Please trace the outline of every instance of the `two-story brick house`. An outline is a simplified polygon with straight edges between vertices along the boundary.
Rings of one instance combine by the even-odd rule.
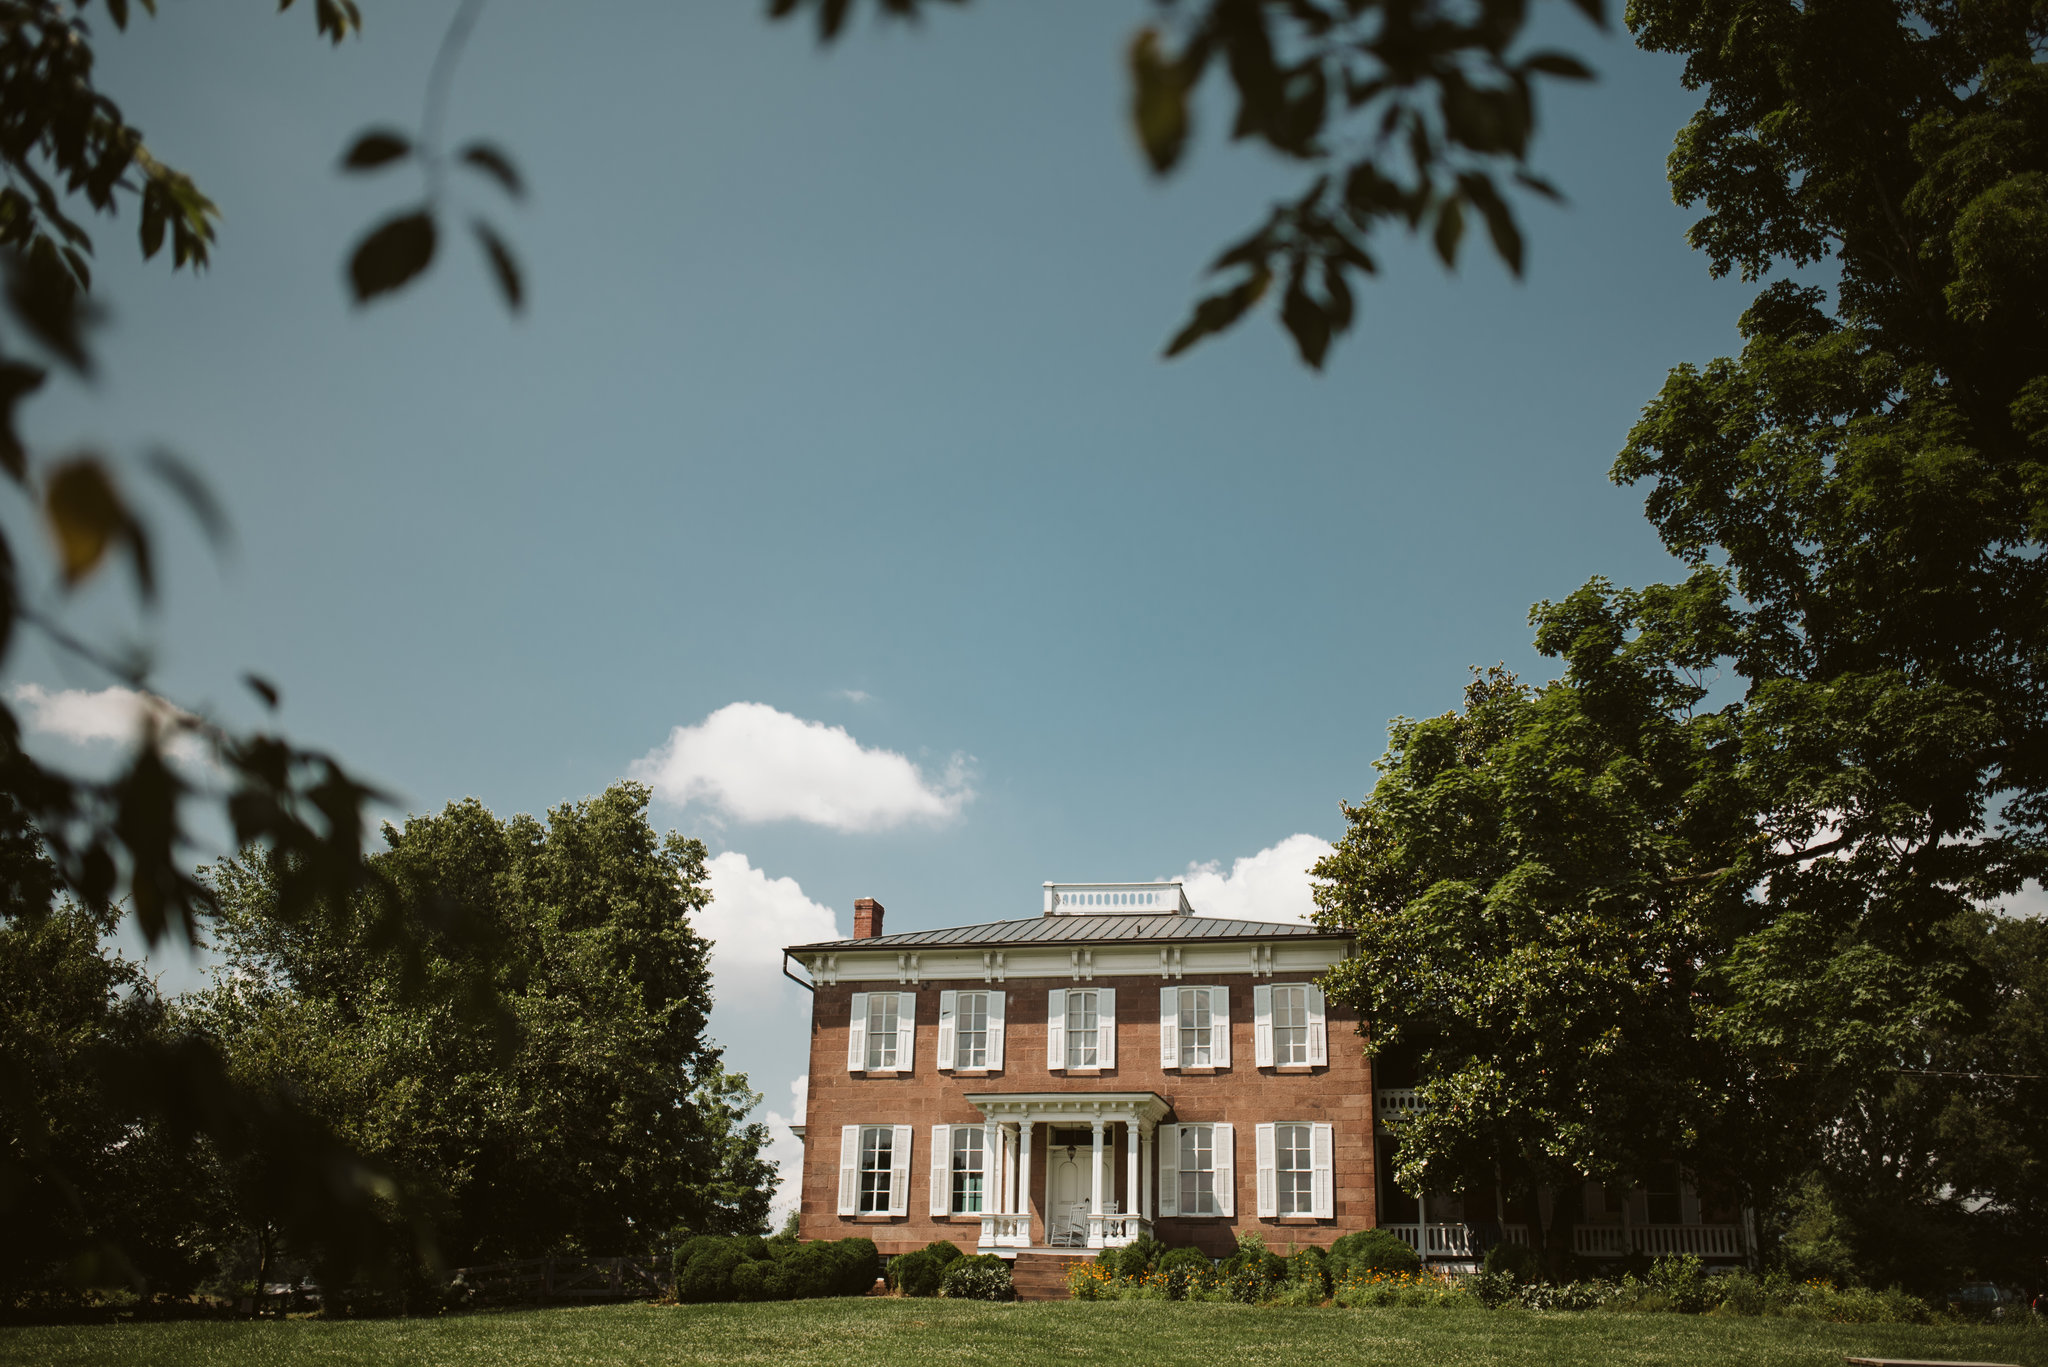
[[[1180,883],[1044,885],[1041,917],[895,935],[882,934],[882,906],[857,902],[854,939],[790,947],[815,986],[800,1228],[807,1239],[868,1233],[886,1254],[944,1239],[994,1250],[1120,1244],[1142,1233],[1222,1254],[1242,1228],[1265,1228],[1272,1243],[1321,1243],[1376,1222],[1372,1084],[1351,1015],[1326,1004],[1314,981],[1347,953],[1347,936],[1310,926],[1193,916]]]

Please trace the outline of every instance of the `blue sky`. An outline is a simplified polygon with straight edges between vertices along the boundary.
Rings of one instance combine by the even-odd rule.
[[[75,610],[106,637],[152,642],[165,695],[237,719],[250,715],[234,680],[252,667],[281,684],[293,734],[331,747],[418,812],[473,794],[503,814],[582,797],[637,769],[661,780],[658,823],[704,837],[720,860],[721,1038],[781,1115],[803,1064],[805,1004],[765,950],[873,895],[897,930],[1035,914],[1040,881],[1199,875],[1215,907],[1288,915],[1301,885],[1297,856],[1341,832],[1338,803],[1368,789],[1388,718],[1454,706],[1468,666],[1502,660],[1533,675],[1526,610],[1598,574],[1637,584],[1671,573],[1631,491],[1610,487],[1604,471],[1668,366],[1729,352],[1746,287],[1708,279],[1662,177],[1672,135],[1694,107],[1675,69],[1555,7],[1544,34],[1600,69],[1595,86],[1545,89],[1536,161],[1572,203],[1526,206],[1530,275],[1517,284],[1481,249],[1453,276],[1401,245],[1323,375],[1307,372],[1267,318],[1172,364],[1157,358],[1213,256],[1295,179],[1204,125],[1186,170],[1163,185],[1146,175],[1123,122],[1122,48],[1148,7],[1133,0],[987,0],[911,28],[865,25],[829,52],[753,0],[488,6],[453,87],[451,136],[490,135],[519,159],[533,197],[508,209],[480,182],[462,193],[501,222],[527,265],[532,308],[508,322],[466,240],[402,297],[359,311],[345,300],[340,264],[360,231],[418,192],[408,172],[343,178],[336,154],[367,123],[412,124],[450,0],[368,5],[366,36],[334,50],[314,40],[309,13],[185,0],[105,46],[101,76],[163,157],[193,174],[224,210],[215,267],[197,279],[135,263],[126,227],[100,235],[104,376],[32,405],[28,428],[47,450],[90,444],[127,459],[167,444],[208,475],[238,530],[220,564],[165,509],[167,603],[139,619],[115,582],[89,590]],[[12,685],[91,692],[106,682],[30,648],[16,653]]]

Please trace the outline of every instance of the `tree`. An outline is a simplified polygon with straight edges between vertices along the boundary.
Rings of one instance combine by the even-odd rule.
[[[387,849],[371,859],[411,922],[448,928],[417,964],[383,942],[380,910],[365,906],[345,922],[289,923],[277,918],[275,859],[261,851],[217,867],[221,944],[229,965],[194,1014],[194,1025],[216,1041],[238,1079],[292,1091],[355,1150],[389,1172],[409,1201],[431,1215],[445,1259],[460,1264],[564,1252],[608,1254],[652,1248],[678,1230],[748,1234],[766,1229],[765,1128],[744,1121],[760,1098],[719,1066],[719,1052],[703,1035],[711,997],[706,945],[689,922],[709,901],[701,843],[655,833],[645,818],[646,789],[622,782],[595,799],[501,821],[472,799],[384,831]],[[253,1193],[244,1191],[243,1219],[253,1235],[280,1227]]]
[[[1953,1118],[1991,1104],[1983,1066],[1940,1068],[1952,1050],[1979,1059],[1992,1022],[2038,1010],[2038,940],[1987,909],[2043,874],[2048,790],[2044,536],[2048,523],[2048,74],[2037,60],[2048,18],[2038,6],[1692,4],[1637,0],[1628,19],[1642,46],[1681,53],[1705,107],[1680,135],[1670,163],[1677,198],[1707,209],[1691,232],[1716,273],[1838,263],[1835,293],[1797,279],[1771,283],[1742,317],[1740,357],[1674,369],[1613,466],[1617,482],[1649,484],[1647,513],[1669,549],[1694,567],[1684,586],[1614,596],[1600,582],[1536,613],[1539,647],[1568,661],[1565,678],[1538,699],[1580,697],[1596,674],[1696,671],[1697,688],[1614,691],[1597,717],[1610,734],[1695,736],[1643,772],[1670,797],[1698,782],[1698,756],[1714,753],[1713,794],[1674,848],[1666,817],[1623,829],[1622,860],[1639,879],[1623,900],[1639,917],[1677,906],[1700,930],[1678,962],[1646,959],[1632,973],[1639,992],[1680,971],[1691,980],[1692,1036],[1733,1061],[1734,1086],[1704,1067],[1690,1081],[1753,1116],[1855,1200],[1922,1209],[1959,1202],[1962,1164],[1976,1193],[2028,1210],[2041,1130],[1998,1159],[1963,1142]],[[1409,851],[1376,828],[1378,789],[1325,873],[1324,915],[1382,938],[1370,856],[1408,867]],[[1517,736],[1535,773],[1567,773],[1584,761],[1577,733],[1548,732],[1534,703]],[[1593,863],[1616,833],[1594,824],[1570,831],[1550,864]],[[1590,915],[1612,880],[1568,885],[1550,916]],[[1346,974],[1367,1007],[1379,962],[1369,955]],[[1536,954],[1551,925],[1529,919],[1518,948]],[[1707,683],[1722,666],[1742,682],[1738,698]],[[1526,853],[1518,830],[1499,837],[1501,858]],[[1457,1127],[1434,1115],[1417,1137]]]

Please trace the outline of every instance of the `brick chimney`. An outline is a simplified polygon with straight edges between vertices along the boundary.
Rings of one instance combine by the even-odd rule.
[[[883,933],[884,906],[872,898],[858,898],[855,902],[853,939],[879,938]]]

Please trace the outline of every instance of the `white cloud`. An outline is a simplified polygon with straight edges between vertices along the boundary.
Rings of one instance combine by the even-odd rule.
[[[170,732],[165,748],[176,757],[196,762],[205,756],[205,743],[189,729],[197,719],[155,694],[114,686],[96,690],[68,689],[51,691],[33,683],[22,683],[9,690],[9,697],[23,708],[27,729],[83,745],[111,742],[126,745],[140,737],[147,719]]]
[[[1188,900],[1198,915],[1269,922],[1308,921],[1313,910],[1309,867],[1334,849],[1328,842],[1309,834],[1297,833],[1258,853],[1235,860],[1227,874],[1219,861],[1191,863],[1182,878]]]
[[[634,764],[632,772],[665,800],[680,805],[701,801],[738,822],[800,820],[847,832],[877,831],[911,823],[939,823],[955,819],[975,794],[969,783],[971,759],[956,754],[935,783],[901,753],[863,747],[843,728],[804,720],[764,704],[741,702],[722,707],[695,726],[676,726],[666,743]]]
[[[2004,898],[1997,905],[1996,909],[2006,915],[2038,919],[2048,915],[2048,894],[2037,881],[2028,880],[2019,891]]]
[[[808,1075],[802,1075],[790,1080],[791,1112],[786,1115],[770,1107],[764,1118],[771,1134],[763,1157],[778,1166],[780,1178],[770,1209],[770,1225],[777,1229],[800,1202],[804,1144],[789,1130],[791,1124],[804,1125],[807,1108]]]
[[[712,959],[713,980],[720,1002],[756,999],[779,982],[784,946],[842,938],[832,910],[807,898],[795,879],[787,877],[770,878],[764,871],[752,867],[745,853],[729,851],[713,856],[707,863],[712,902],[695,920],[695,929],[713,942]]]
[[[872,695],[865,690],[857,689],[843,689],[837,691],[835,695],[851,703],[858,705],[872,700]]]

